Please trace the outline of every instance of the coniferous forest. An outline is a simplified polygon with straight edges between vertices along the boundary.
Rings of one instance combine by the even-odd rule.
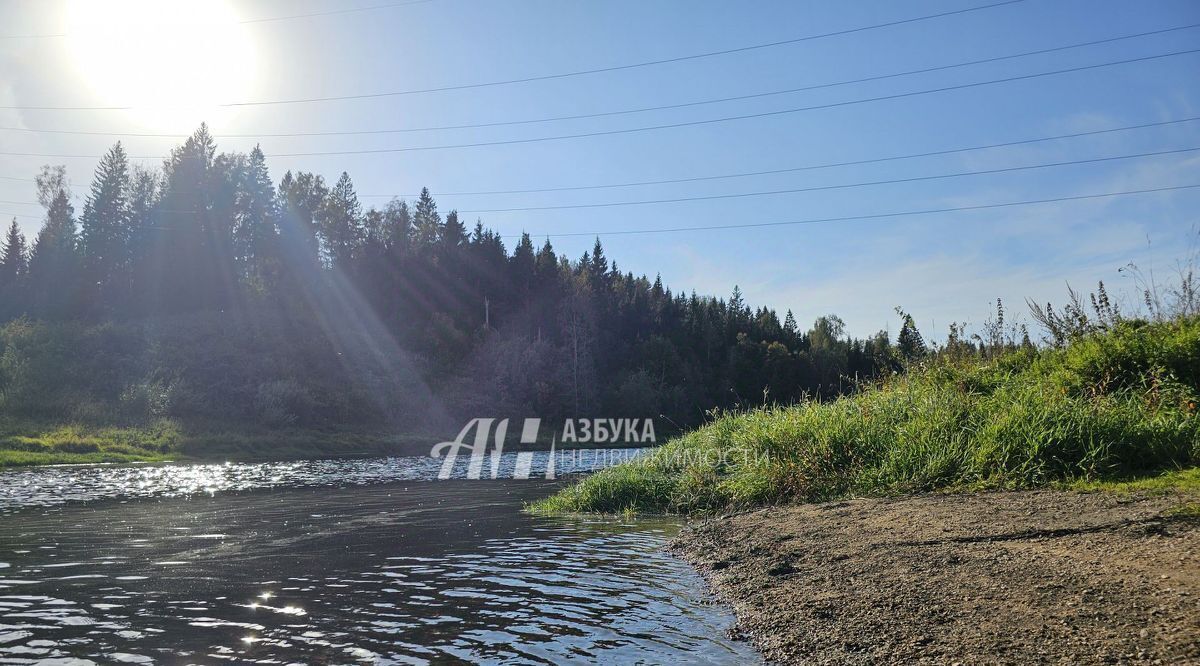
[[[673,291],[657,279],[621,271],[597,238],[594,248],[575,260],[558,254],[549,239],[504,239],[475,220],[471,226],[454,211],[442,213],[426,189],[415,202],[393,200],[381,209],[363,207],[346,172],[332,184],[314,173],[285,173],[275,185],[262,152],[221,153],[203,125],[165,160],[160,171],[131,166],[119,142],[100,161],[80,211],[73,208],[63,167],[44,167],[36,182],[46,218],[36,238],[26,241],[14,221],[3,244],[0,373],[4,411],[9,417],[114,423],[162,416],[275,426],[374,425],[422,429],[498,413],[564,417],[659,417],[665,430],[696,425],[712,409],[836,395],[898,363],[884,333],[868,340],[848,339],[837,316],[825,316],[803,330],[793,316],[747,305],[736,286],[728,298]]]

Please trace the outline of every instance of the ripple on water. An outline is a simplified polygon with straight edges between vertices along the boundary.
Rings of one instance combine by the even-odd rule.
[[[357,486],[391,482],[433,480],[441,470],[444,461],[428,456],[407,456],[385,458],[313,460],[257,463],[190,464],[159,463],[153,464],[38,467],[0,471],[0,514],[31,507],[50,507],[72,502],[122,498],[179,497],[281,487]],[[554,457],[556,472],[561,475],[594,470],[640,455],[646,449],[618,449],[572,450],[559,450]],[[517,453],[502,454],[498,469],[499,478],[511,478],[517,466]],[[545,451],[532,453],[531,474],[535,476],[544,475],[551,454]],[[458,456],[450,478],[465,479],[469,471],[469,456]]]
[[[461,481],[373,484],[363,479],[392,479],[404,465],[395,460],[355,461],[347,481],[339,484],[328,468],[306,462],[296,487],[278,485],[250,491],[172,497],[165,487],[151,499],[63,504],[20,512],[0,522],[0,553],[11,566],[0,573],[0,662],[77,663],[433,663],[456,659],[482,663],[641,662],[745,663],[757,659],[746,646],[725,639],[732,616],[706,598],[697,575],[662,549],[679,525],[669,521],[563,520],[533,516],[521,511],[522,504],[550,492],[554,486],[543,481]],[[93,500],[128,484],[127,468],[106,468],[119,478],[89,481]],[[274,471],[232,471],[224,488],[277,475]],[[53,482],[30,480],[29,486],[52,487]],[[91,478],[73,469],[74,479]]]

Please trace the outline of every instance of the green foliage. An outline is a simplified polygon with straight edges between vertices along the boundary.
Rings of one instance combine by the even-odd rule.
[[[1091,480],[1079,480],[1061,485],[1066,488],[1088,492],[1141,493],[1166,493],[1181,491],[1191,494],[1200,494],[1200,466],[1181,470],[1171,470],[1157,474],[1130,478],[1122,478],[1101,481]]]
[[[411,428],[429,408],[429,395],[421,395],[419,378],[397,358],[381,359],[371,340],[355,339],[333,323],[324,331],[307,322],[295,322],[264,315],[248,318],[185,315],[119,323],[48,322],[19,319],[0,327],[0,410],[8,416],[46,423],[130,424],[168,416],[188,421],[308,427],[336,424],[386,424]],[[333,342],[325,334],[338,334]]]
[[[420,434],[403,437],[390,432],[357,428],[330,428],[324,429],[280,427],[258,428],[240,424],[220,424],[212,422],[186,428],[178,419],[153,419],[140,426],[126,427],[100,426],[82,423],[48,426],[35,421],[0,421],[0,467],[49,464],[187,460],[225,461],[230,460],[280,460],[310,458],[407,455],[425,454],[435,435]]]
[[[167,420],[157,420],[140,427],[123,428],[76,425],[45,427],[29,422],[0,422],[0,467],[37,464],[117,462],[167,460],[178,456],[177,450],[182,438],[177,423]]]
[[[889,379],[847,398],[717,416],[710,424],[674,440],[640,460],[600,472],[533,507],[546,512],[599,511],[701,512],[795,500],[822,500],[846,495],[906,493],[951,488],[1033,487],[1057,481],[1114,479],[1148,471],[1200,465],[1200,365],[1200,317],[1157,323],[1123,322],[1058,349],[1017,348],[989,362],[944,359]]]
[[[364,209],[347,172],[331,184],[313,173],[288,172],[275,188],[262,150],[221,152],[203,124],[153,172],[131,164],[119,143],[100,160],[77,224],[63,167],[46,167],[36,181],[47,218],[31,253],[14,225],[0,261],[0,342],[0,405],[10,416],[45,420],[125,423],[160,417],[278,427],[393,426],[434,429],[485,413],[536,413],[543,418],[650,417],[684,428],[701,423],[705,409],[793,403],[808,396],[834,397],[899,366],[884,333],[869,340],[850,340],[839,318],[823,316],[805,333],[794,318],[748,305],[737,287],[729,299],[672,293],[661,281],[620,271],[597,237],[591,250],[575,262],[557,254],[548,239],[535,253],[533,239],[525,235],[510,254],[500,236],[477,220],[472,234],[453,209],[443,215],[427,188],[410,204],[398,200]]]

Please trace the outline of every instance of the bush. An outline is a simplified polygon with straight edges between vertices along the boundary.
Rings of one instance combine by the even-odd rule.
[[[309,413],[315,408],[315,402],[306,390],[294,380],[287,379],[268,382],[259,385],[255,402],[256,409],[261,422],[267,425],[276,426],[292,425],[298,422],[304,414]]]
[[[379,354],[380,340],[315,329],[316,324],[283,320],[269,316],[239,317],[225,314],[204,313],[116,323],[45,322],[19,319],[0,326],[0,409],[6,417],[50,422],[129,423],[170,416],[196,422],[317,426],[388,423],[402,416],[416,421],[430,413],[428,391],[420,392],[421,380],[409,361]]]

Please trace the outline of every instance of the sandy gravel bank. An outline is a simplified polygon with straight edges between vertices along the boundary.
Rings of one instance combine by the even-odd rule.
[[[1035,491],[860,500],[765,509],[712,520],[684,532],[674,544],[676,552],[703,570],[716,592],[735,607],[739,620],[736,631],[757,646],[770,662],[834,664],[907,663],[1200,663],[1200,519],[1176,514],[1179,507],[1195,497]]]

